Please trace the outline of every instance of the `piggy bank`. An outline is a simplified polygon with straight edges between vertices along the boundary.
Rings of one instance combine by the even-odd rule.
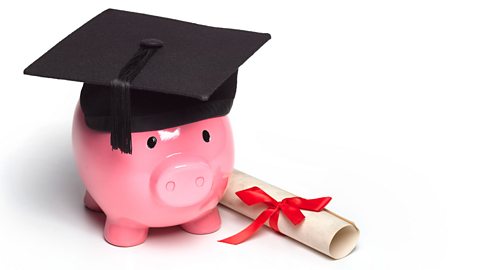
[[[124,247],[138,245],[145,241],[150,227],[163,227],[180,225],[185,231],[196,234],[204,234],[213,232],[219,229],[221,223],[217,205],[226,188],[229,176],[233,168],[233,142],[231,129],[227,116],[221,116],[162,130],[132,133],[133,154],[123,154],[119,151],[113,151],[110,145],[110,133],[87,128],[81,106],[77,105],[74,116],[72,133],[74,153],[78,170],[87,190],[84,199],[85,206],[91,210],[102,211],[106,214],[106,223],[104,229],[104,238],[111,244]]]
[[[58,43],[25,69],[24,73],[29,75],[83,82],[80,101],[75,110],[72,133],[74,154],[80,176],[86,186],[85,203],[87,208],[104,212],[107,217],[103,235],[109,243],[119,246],[133,246],[145,241],[149,228],[179,225],[187,232],[198,234],[211,233],[219,228],[220,222],[217,206],[226,188],[229,176],[233,169],[233,140],[228,118],[237,90],[237,76],[239,67],[270,39],[270,34],[211,26],[127,11],[107,9],[90,20]]]

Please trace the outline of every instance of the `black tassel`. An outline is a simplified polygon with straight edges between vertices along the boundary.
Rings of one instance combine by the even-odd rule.
[[[116,79],[111,82],[111,124],[111,145],[113,150],[118,149],[123,153],[132,154],[131,131],[131,112],[130,89],[130,83]]]
[[[130,84],[141,71],[148,61],[155,53],[157,49],[163,46],[163,44],[160,40],[152,39],[146,39],[141,42],[140,47],[134,55],[121,70],[117,78],[111,81],[111,145],[113,150],[119,149],[123,153],[132,154],[131,121],[132,114],[131,109],[131,91]]]

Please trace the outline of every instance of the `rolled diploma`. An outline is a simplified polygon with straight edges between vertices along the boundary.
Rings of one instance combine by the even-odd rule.
[[[317,212],[302,210],[306,220],[295,226],[286,218],[281,213],[278,223],[279,230],[285,235],[320,252],[329,256],[334,259],[339,259],[344,257],[350,253],[355,247],[359,237],[359,230],[352,222],[328,210],[324,210]],[[295,197],[293,194],[271,185],[237,170],[234,170],[230,178],[225,194],[220,203],[225,206],[254,220],[262,211],[266,209],[266,206],[261,204],[250,206],[247,205],[236,196],[235,192],[255,186],[257,186],[279,202],[284,198]],[[268,221],[264,224],[269,226]]]

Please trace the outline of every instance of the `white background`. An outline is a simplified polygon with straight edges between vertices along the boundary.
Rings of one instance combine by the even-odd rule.
[[[480,7],[477,1],[247,1],[100,1],[3,1],[0,11],[1,47],[0,138],[0,269],[197,269],[372,269],[478,269],[479,232],[480,130]],[[154,229],[145,244],[132,248],[117,248],[106,243],[102,236],[104,217],[84,210],[82,203],[84,189],[76,171],[71,148],[70,129],[73,110],[80,92],[81,83],[22,76],[23,69],[72,31],[108,7],[135,11],[210,25],[272,33],[272,39],[240,69],[237,97],[230,116],[236,141],[236,167],[248,173],[306,198],[333,196],[330,209],[356,222],[361,231],[359,244],[352,254],[342,260],[334,261],[293,241],[264,229],[249,241],[236,247],[215,242],[244,228],[251,220],[222,208],[223,227],[216,233],[205,236],[190,235],[176,228]]]

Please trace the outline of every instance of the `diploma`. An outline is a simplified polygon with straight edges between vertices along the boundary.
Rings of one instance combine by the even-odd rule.
[[[359,231],[354,223],[324,208],[319,212],[304,210],[300,210],[305,218],[304,220],[295,225],[286,217],[284,212],[278,215],[278,219],[274,225],[279,232],[334,259],[339,259],[348,255],[356,246],[359,236]],[[287,198],[297,197],[286,191],[237,170],[234,170],[230,178],[225,194],[220,203],[225,206],[235,211],[252,219],[255,219],[269,210],[265,211],[268,207],[264,204],[247,205],[236,193],[250,189],[260,189],[274,199],[279,202]],[[271,222],[264,222],[264,225],[272,227]],[[228,242],[226,238],[221,242]]]

